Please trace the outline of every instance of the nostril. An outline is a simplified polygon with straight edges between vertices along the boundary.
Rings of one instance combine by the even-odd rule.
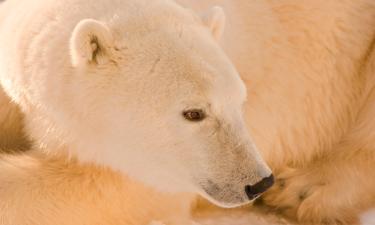
[[[254,185],[249,185],[245,186],[245,191],[249,199],[252,200],[259,196],[259,195],[263,193],[271,187],[274,183],[274,177],[272,174],[268,177],[264,178],[259,182]]]

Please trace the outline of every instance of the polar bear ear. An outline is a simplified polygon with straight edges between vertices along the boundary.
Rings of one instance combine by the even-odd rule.
[[[72,64],[75,66],[85,64],[103,64],[109,61],[111,54],[111,50],[114,44],[112,34],[109,28],[104,24],[98,21],[91,19],[84,19],[77,24],[75,28],[71,37],[70,48],[71,55],[72,59]]]
[[[212,8],[207,12],[203,15],[202,19],[204,23],[211,31],[215,39],[218,40],[220,39],[224,31],[226,20],[226,16],[222,7],[216,6]]]

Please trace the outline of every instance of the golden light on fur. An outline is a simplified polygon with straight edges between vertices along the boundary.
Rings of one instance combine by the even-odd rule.
[[[24,133],[33,138],[35,150],[19,155],[4,155],[0,161],[0,184],[7,184],[0,188],[0,219],[4,225],[29,224],[79,224],[190,225],[190,206],[196,195],[164,195],[156,189],[146,187],[145,183],[173,191],[198,192],[216,204],[229,207],[247,203],[245,187],[256,183],[271,173],[267,163],[274,172],[277,184],[258,201],[268,208],[300,223],[350,225],[359,223],[359,215],[375,205],[375,180],[372,176],[375,164],[375,55],[373,47],[375,35],[375,2],[371,0],[319,0],[309,1],[287,0],[238,1],[222,0],[176,0],[180,4],[193,9],[195,13],[168,0],[140,0],[108,1],[98,1],[93,5],[80,6],[84,0],[55,1],[37,0],[27,3],[23,0],[13,0],[0,5],[0,82],[13,103],[5,96],[1,96],[0,129],[10,135],[0,134],[1,146],[28,146]],[[205,110],[205,119],[193,124],[182,116],[187,109]],[[21,24],[7,16],[31,15],[38,10],[37,16],[24,17]],[[113,170],[117,170],[142,180],[143,184]],[[240,108],[244,102],[245,114]],[[19,215],[21,209],[27,213]],[[16,5],[22,3],[30,7]]]

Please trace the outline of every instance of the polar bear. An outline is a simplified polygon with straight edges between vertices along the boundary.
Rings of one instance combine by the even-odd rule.
[[[11,102],[8,96],[7,96],[0,87],[0,152],[12,153],[15,152],[22,151],[26,150],[30,148],[30,142],[28,139],[23,126],[23,116],[20,111],[19,106]]]
[[[322,0],[310,1],[287,0],[279,1],[270,0],[252,1],[240,0],[236,1],[224,0],[178,0],[183,6],[201,12],[213,5],[222,5],[227,15],[226,30],[219,43],[236,67],[246,84],[248,97],[245,116],[253,140],[278,177],[277,184],[262,200],[266,205],[276,207],[278,211],[298,220],[316,224],[327,223],[354,224],[357,220],[358,213],[374,205],[374,180],[369,177],[373,172],[374,165],[375,139],[373,114],[375,101],[374,86],[375,54],[373,50],[375,2],[371,0],[326,1]],[[215,18],[220,23],[208,23],[215,37],[221,36],[223,17],[218,13],[202,15],[205,21],[209,18]],[[43,133],[37,137],[44,138]]]
[[[103,166],[108,166],[161,191],[198,193],[219,206],[233,207],[245,204],[257,197],[274,183],[271,171],[263,160],[248,134],[241,110],[246,98],[246,88],[233,65],[218,44],[224,25],[225,17],[222,9],[217,6],[201,17],[171,1],[165,0],[148,1],[144,0],[100,0],[96,1],[78,0],[59,1],[39,0],[31,2],[24,0],[11,0],[2,4],[0,10],[0,81],[5,91],[22,110],[25,116],[26,131],[35,143],[35,148],[50,155],[66,154],[83,162],[93,162]]]
[[[373,44],[375,39],[375,2],[371,0],[335,0],[331,1],[319,0],[280,0],[249,1],[243,0],[177,0],[187,7],[200,11],[210,5],[217,4],[223,6],[227,14],[228,25],[220,44],[233,62],[247,86],[248,94],[245,117],[253,139],[266,161],[274,171],[277,181],[273,189],[265,194],[262,202],[293,219],[313,224],[355,224],[358,220],[358,213],[375,206],[375,180],[372,175],[375,168],[375,53]]]
[[[193,225],[191,214],[192,194],[184,193],[175,194],[159,192],[113,170],[92,164],[79,162],[75,160],[70,160],[64,155],[53,156],[44,154],[39,151],[30,151],[22,154],[0,154],[0,179],[1,183],[0,194],[0,224],[5,225],[78,225],[151,225],[158,222],[164,225]]]

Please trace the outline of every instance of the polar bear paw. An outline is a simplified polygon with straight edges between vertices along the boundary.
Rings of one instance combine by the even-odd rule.
[[[341,201],[343,198],[342,193],[336,184],[338,182],[333,178],[327,180],[325,176],[321,176],[327,171],[318,170],[314,171],[301,169],[295,169],[289,168],[277,176],[276,184],[269,192],[265,193],[261,200],[264,205],[273,208],[277,212],[291,219],[314,224],[345,225],[352,224],[356,224],[358,218],[355,215],[355,210],[348,210],[348,207]]]

